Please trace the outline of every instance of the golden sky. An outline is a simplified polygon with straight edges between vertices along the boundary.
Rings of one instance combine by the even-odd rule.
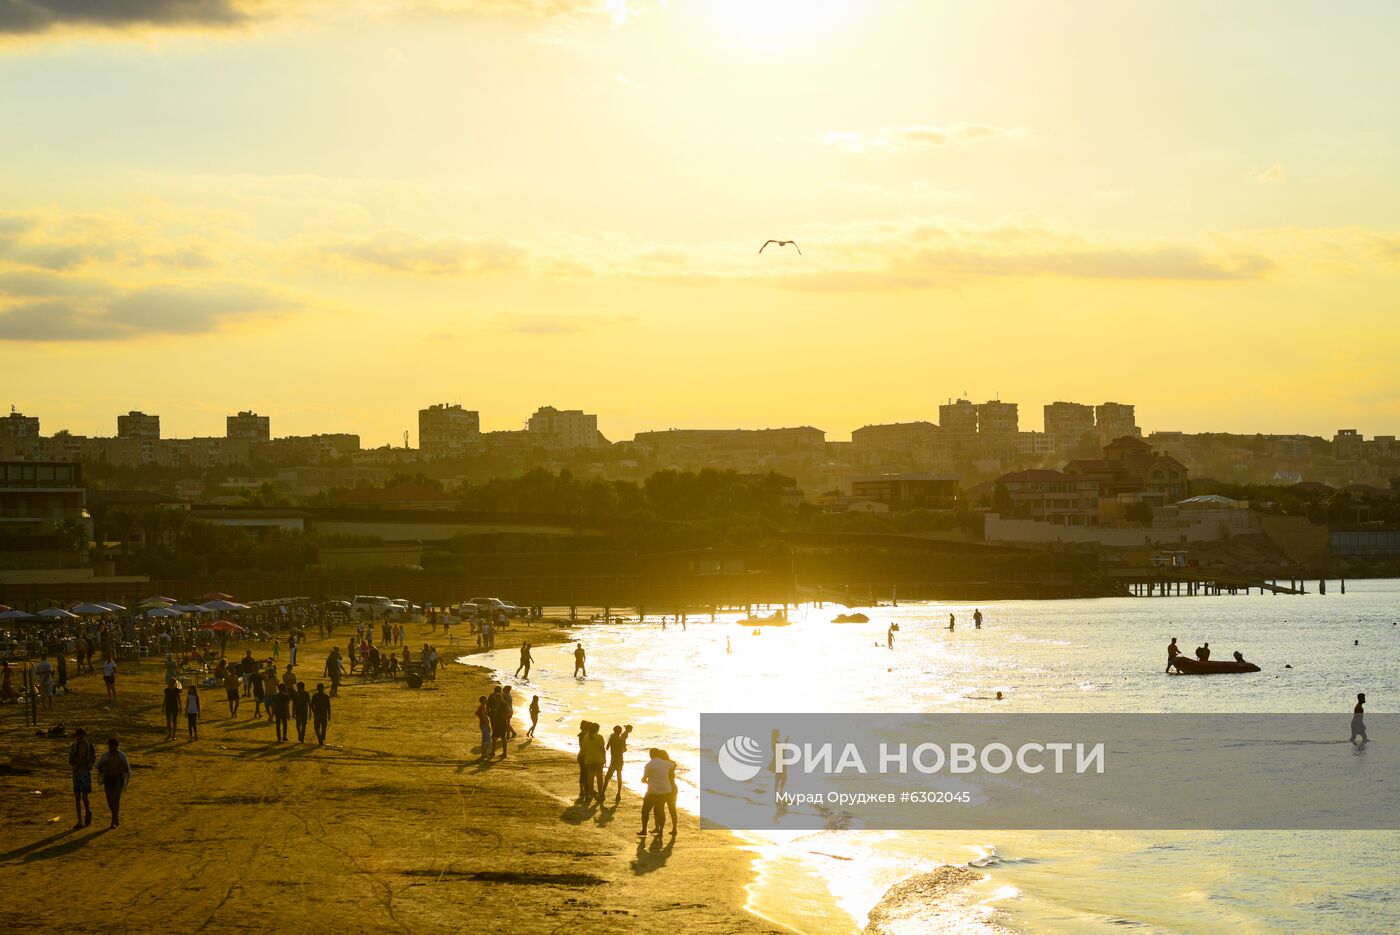
[[[274,435],[356,430],[367,444],[399,443],[423,404],[452,400],[481,411],[484,428],[518,428],[538,404],[594,411],[611,439],[654,428],[815,424],[837,439],[865,423],[936,418],[938,402],[966,393],[1020,402],[1023,428],[1040,428],[1040,405],[1056,399],[1135,402],[1143,430],[1396,433],[1400,426],[1400,182],[1399,6],[1380,2],[934,2],[930,0],[335,0],[0,0],[0,397],[54,430],[113,435],[118,411],[159,412],[166,436],[222,434],[224,414],[249,407],[271,416]],[[803,251],[757,251],[766,238],[795,238]]]

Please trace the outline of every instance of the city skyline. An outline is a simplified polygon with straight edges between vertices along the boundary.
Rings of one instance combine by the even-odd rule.
[[[275,413],[284,432],[360,431],[367,445],[398,444],[423,399],[460,400],[502,430],[543,400],[598,413],[609,438],[667,426],[821,425],[836,438],[865,423],[925,419],[944,399],[1135,399],[1152,429],[1329,434],[1339,426],[1390,434],[1400,416],[1400,331],[1392,326],[1400,247],[1397,121],[1389,42],[1400,13],[1390,4],[1353,4],[1347,17],[1313,4],[1084,3],[1072,18],[1038,4],[638,2],[262,4],[130,4],[89,16],[82,5],[30,4],[33,16],[0,21],[0,114],[11,142],[0,184],[0,344],[6,357],[3,401],[81,435],[110,431],[106,411],[159,411],[170,434],[192,435],[240,408]],[[797,239],[804,251],[756,252],[768,237]]]

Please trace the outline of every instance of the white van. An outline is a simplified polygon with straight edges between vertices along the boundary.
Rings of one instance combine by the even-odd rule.
[[[352,601],[350,613],[352,620],[364,618],[375,619],[383,619],[395,613],[397,609],[387,597],[379,596],[357,595]]]

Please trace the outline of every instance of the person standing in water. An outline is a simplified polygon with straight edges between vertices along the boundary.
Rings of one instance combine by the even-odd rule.
[[[520,676],[523,669],[523,676],[525,680],[529,679],[530,668],[533,661],[531,650],[531,644],[528,642],[523,642],[520,648],[520,658],[519,665],[515,671],[515,676]]]
[[[975,629],[981,629],[983,620],[983,616],[980,609],[975,609],[973,617]]]
[[[1366,693],[1358,693],[1351,724],[1351,735],[1350,742],[1354,743],[1359,736],[1362,745],[1369,743],[1364,722],[1364,705],[1366,701]]]
[[[1167,660],[1166,671],[1170,672],[1176,657],[1182,653],[1177,644],[1177,637],[1172,637],[1167,648]]]
[[[951,633],[955,631],[955,615],[950,612],[949,617],[949,622],[948,629]]]
[[[586,654],[580,640],[576,645],[574,652],[574,659],[575,663],[573,675],[577,678],[581,672],[583,677],[587,678],[586,665]]]

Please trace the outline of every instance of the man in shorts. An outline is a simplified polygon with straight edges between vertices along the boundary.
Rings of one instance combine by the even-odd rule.
[[[642,827],[637,837],[645,838],[647,834],[648,817],[654,813],[655,817],[655,835],[659,839],[664,831],[666,812],[666,804],[672,788],[671,781],[671,762],[663,757],[659,749],[653,747],[649,752],[651,758],[644,768],[643,780],[647,787],[642,806]]]
[[[89,798],[92,788],[92,770],[96,762],[97,756],[94,746],[87,740],[85,730],[79,727],[75,732],[75,741],[70,747],[69,756],[77,821],[74,828],[81,828],[91,824],[92,815]]]

